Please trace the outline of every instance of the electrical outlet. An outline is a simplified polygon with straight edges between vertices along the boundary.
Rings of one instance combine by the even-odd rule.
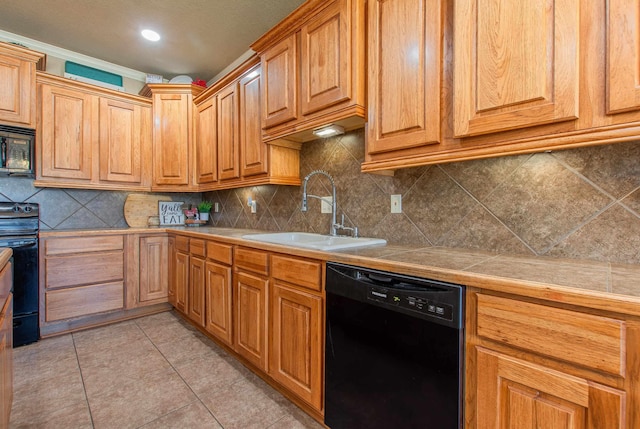
[[[401,194],[395,194],[391,195],[391,213],[402,213],[402,203]]]
[[[214,205],[214,213],[219,213],[220,209],[220,204],[217,202],[215,202]]]
[[[333,200],[332,196],[325,196],[321,201],[321,213],[332,213],[332,206]]]

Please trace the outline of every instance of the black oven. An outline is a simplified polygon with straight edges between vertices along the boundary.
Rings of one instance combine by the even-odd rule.
[[[1,202],[0,207],[0,247],[10,247],[13,251],[13,283],[14,305],[13,334],[13,343],[14,347],[34,342],[39,339],[39,329],[38,244],[39,218],[39,205],[32,203],[17,203]]]

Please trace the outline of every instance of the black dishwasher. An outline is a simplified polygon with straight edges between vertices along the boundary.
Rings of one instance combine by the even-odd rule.
[[[463,376],[464,360],[464,286],[334,263],[327,263],[326,283],[325,404],[325,424],[332,429],[377,428],[402,428],[457,429],[462,427]]]

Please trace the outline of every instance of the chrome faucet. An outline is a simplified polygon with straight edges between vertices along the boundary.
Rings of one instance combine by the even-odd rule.
[[[326,176],[330,180],[332,188],[332,199],[331,203],[332,207],[332,218],[330,232],[331,236],[337,236],[337,228],[341,226],[337,224],[336,214],[337,216],[337,210],[336,189],[335,182],[333,178],[328,172],[321,170],[314,170],[305,177],[303,183],[303,190],[301,210],[302,212],[306,212],[308,208],[307,201],[307,197],[318,199],[322,201],[328,202],[325,198],[314,195],[307,195],[307,184],[309,179],[316,174],[320,174]]]
[[[307,198],[315,198],[328,203],[331,203],[332,207],[332,218],[330,232],[330,236],[337,236],[337,230],[344,230],[351,231],[351,235],[356,238],[358,237],[358,229],[356,226],[352,227],[346,227],[344,224],[344,214],[342,214],[342,219],[340,224],[338,224],[336,219],[337,211],[336,186],[333,177],[327,172],[323,170],[314,170],[305,177],[303,183],[303,190],[301,211],[305,213],[308,209]],[[332,188],[332,201],[330,201],[325,197],[316,196],[316,195],[307,194],[307,184],[309,179],[316,174],[320,174],[325,176],[330,180]]]

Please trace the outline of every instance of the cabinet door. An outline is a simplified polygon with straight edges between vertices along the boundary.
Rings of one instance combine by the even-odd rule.
[[[262,142],[261,109],[261,81],[260,68],[256,67],[240,80],[240,109],[241,107],[240,119],[241,172],[242,177],[264,174],[268,172],[267,167],[267,145]]]
[[[576,119],[578,114],[579,52],[579,0],[526,0],[515,2],[508,0],[463,0],[456,2],[454,10],[454,132],[457,137],[476,135],[543,124]]]
[[[351,0],[339,0],[334,2],[301,28],[300,47],[301,86],[300,90],[301,100],[301,112],[304,116],[317,111],[351,98],[351,18]]]
[[[188,289],[189,290],[188,297],[188,314],[191,319],[199,325],[205,327],[205,263],[204,259],[192,255],[190,259],[190,271]]]
[[[322,300],[320,296],[291,288],[275,281],[271,288],[270,305],[271,309],[269,373],[272,377],[318,410],[322,409],[322,385],[323,381],[322,368]]]
[[[203,184],[214,183],[218,180],[217,151],[217,97],[213,96],[201,104],[197,106],[196,152],[196,180],[198,184]]]
[[[243,272],[236,272],[234,282],[234,302],[235,322],[234,326],[235,336],[235,351],[262,370],[267,370],[267,352],[266,348],[267,330],[267,296],[268,280]]]
[[[607,10],[608,16],[606,21],[607,53],[607,112],[612,113],[640,109],[640,29],[638,25],[640,18],[640,9],[636,0],[609,0]]]
[[[155,185],[189,185],[190,134],[189,126],[190,108],[190,97],[186,94],[165,94],[161,93],[153,95],[154,122],[153,137],[154,146],[153,155],[154,172],[153,177]]]
[[[176,307],[176,289],[177,277],[176,268],[177,252],[175,248],[175,237],[169,237],[168,240],[169,264],[168,268],[169,270],[167,296],[168,294],[168,301],[172,306]]]
[[[32,62],[26,61],[7,55],[0,55],[0,87],[0,122],[5,123],[11,123],[11,125],[33,127],[34,120],[32,109],[33,101],[35,97],[33,92],[35,89],[35,66]]]
[[[101,97],[100,102],[99,144],[100,160],[100,181],[135,183],[139,185],[142,181],[143,163],[149,162],[147,150],[150,146],[151,134],[150,124],[151,109],[134,104]]]
[[[297,35],[293,34],[263,53],[261,59],[264,80],[263,105],[264,126],[268,128],[296,119],[298,114],[297,96],[298,80]]]
[[[168,264],[169,258],[168,237],[141,237],[139,244],[140,251],[139,256],[139,297],[138,302],[142,304],[149,303],[162,302],[167,300],[168,292]]]
[[[439,143],[441,139],[440,130],[440,103],[442,36],[442,19],[441,2],[437,0],[375,0],[369,3],[368,37],[369,69],[368,75],[369,83],[368,133],[367,150],[370,154],[398,150]]]
[[[238,88],[237,82],[226,87],[218,93],[218,138],[217,142],[218,150],[218,175],[220,180],[240,178],[239,130]]]
[[[189,255],[177,250],[175,260],[175,308],[187,315],[188,310],[187,306],[188,298],[189,274]]]
[[[231,346],[233,342],[232,331],[232,285],[231,268],[226,266],[209,261],[205,263],[205,284],[206,288],[205,293],[206,322],[205,329],[213,335],[227,344]]]
[[[42,177],[46,177],[91,180],[92,176],[92,106],[93,96],[81,92],[47,85],[41,85],[41,98],[40,127],[38,135],[38,140],[40,144],[40,169]]]
[[[514,428],[579,429],[602,427],[614,429],[623,429],[628,427],[625,414],[626,404],[625,392],[504,355],[487,349],[477,348],[477,427],[488,429]]]

